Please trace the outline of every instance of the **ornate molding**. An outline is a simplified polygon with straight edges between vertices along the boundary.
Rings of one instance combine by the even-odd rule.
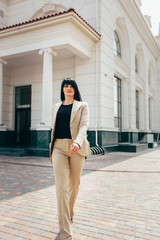
[[[57,56],[57,52],[55,51],[50,48],[44,48],[46,49],[41,49],[39,50],[39,54],[42,55],[45,53],[47,53],[51,54],[55,56]]]
[[[1,63],[5,65],[7,64],[7,60],[0,58],[0,63]]]
[[[126,22],[125,24],[125,18],[123,17],[118,17],[116,21],[117,25],[121,28],[125,27]]]
[[[142,43],[138,43],[136,48],[138,51],[142,51]]]

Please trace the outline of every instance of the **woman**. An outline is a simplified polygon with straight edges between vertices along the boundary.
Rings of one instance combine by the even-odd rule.
[[[55,177],[57,200],[59,223],[60,233],[62,240],[66,239],[70,240],[73,239],[71,224],[73,222],[74,212],[74,206],[78,192],[79,188],[80,181],[80,177],[85,157],[91,154],[88,141],[87,140],[86,134],[88,126],[89,117],[88,112],[88,103],[82,102],[80,93],[77,85],[75,81],[68,78],[63,80],[61,87],[61,102],[54,105],[53,114],[53,123],[51,141],[51,152],[50,150],[51,162],[53,161],[54,173]]]

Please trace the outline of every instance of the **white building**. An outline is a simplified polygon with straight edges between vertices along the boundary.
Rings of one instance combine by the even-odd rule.
[[[137,143],[143,139],[147,142],[157,138],[157,134],[160,129],[160,50],[156,41],[150,30],[149,18],[143,16],[140,10],[141,0],[135,0],[18,0],[0,0],[0,147],[13,146],[22,146],[28,149],[28,154],[47,156],[49,151],[50,134],[52,125],[52,105],[60,100],[60,87],[62,80],[66,77],[71,77],[78,83],[83,100],[88,102],[90,113],[90,122],[88,136],[91,146],[100,145],[112,150],[116,149],[120,142]]]

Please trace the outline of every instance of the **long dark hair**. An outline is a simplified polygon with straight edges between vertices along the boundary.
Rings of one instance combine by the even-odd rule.
[[[75,93],[74,95],[74,99],[78,101],[82,101],[81,95],[78,88],[77,83],[75,82],[76,81],[69,78],[65,78],[62,83],[61,86],[61,101],[64,101],[65,99],[64,93],[63,90],[64,85],[71,85],[74,89]]]

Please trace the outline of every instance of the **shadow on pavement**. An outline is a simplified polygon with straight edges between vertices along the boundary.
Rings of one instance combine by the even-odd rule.
[[[49,158],[27,157],[18,158],[4,157],[0,157],[0,201],[13,198],[13,197],[20,196],[29,192],[38,191],[38,190],[53,186],[55,183],[53,172],[53,168],[49,161]],[[147,151],[140,153],[117,153],[119,152],[112,153],[108,153],[102,156],[101,155],[97,156],[90,157],[86,159],[84,165],[82,175],[84,175],[94,172],[91,170],[96,170],[124,161],[131,158],[145,153]]]

